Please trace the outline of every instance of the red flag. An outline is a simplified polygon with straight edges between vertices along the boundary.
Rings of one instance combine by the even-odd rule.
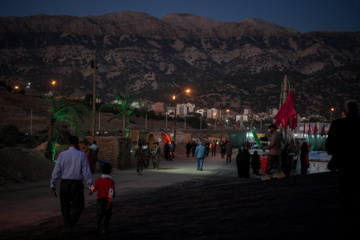
[[[325,124],[323,124],[322,131],[321,132],[321,136],[324,136],[325,134]]]
[[[317,133],[317,124],[315,123],[314,131],[313,134],[316,135]]]
[[[293,105],[294,92],[290,92],[289,96],[288,97],[275,117],[274,116],[275,121],[275,125],[278,126],[282,123],[283,127],[287,127],[288,126],[290,121],[290,117],[296,115],[296,112]]]
[[[298,116],[294,115],[290,117],[290,121],[289,125],[292,130],[296,129],[297,125],[297,117]]]
[[[305,127],[305,123],[304,121],[303,132],[303,138],[305,135],[305,131],[306,125]]]
[[[239,122],[236,126],[239,130],[241,126],[240,124],[240,120]]]
[[[311,130],[311,123],[309,123],[308,134],[308,136],[310,136]]]

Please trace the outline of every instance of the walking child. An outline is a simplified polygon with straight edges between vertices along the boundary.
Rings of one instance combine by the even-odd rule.
[[[112,202],[115,195],[115,183],[113,179],[110,175],[111,171],[111,163],[104,163],[102,167],[102,174],[91,187],[89,191],[90,196],[93,192],[98,191],[97,196],[97,212],[96,221],[95,234],[98,236],[100,233],[105,234],[107,233],[112,213]],[[102,221],[105,216],[105,218],[102,232],[100,229]]]

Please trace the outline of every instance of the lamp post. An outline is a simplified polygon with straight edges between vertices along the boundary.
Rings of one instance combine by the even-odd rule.
[[[223,109],[221,109],[221,121],[220,119],[221,123],[220,121],[221,125],[220,123],[221,130],[221,134],[220,138],[222,141],[222,131],[223,127],[222,129],[223,125]],[[230,112],[229,108],[228,110],[227,108],[226,113]]]
[[[177,116],[177,99],[179,95],[185,92],[188,93],[190,93],[190,89],[186,89],[185,91],[178,93],[178,88],[176,88],[175,93],[175,95],[173,95],[173,100],[175,100],[175,111],[174,122],[175,120],[174,125],[174,141],[176,145],[176,124],[177,118],[176,120]]]
[[[332,116],[335,109],[333,108],[329,109],[331,110],[330,123],[331,125],[332,121]]]
[[[96,75],[97,63],[96,54],[96,50],[94,50],[94,59],[92,63],[91,64],[91,68],[93,68],[93,92],[92,109],[92,116],[93,114],[92,123],[92,141],[95,141],[95,133],[96,115]]]
[[[216,122],[217,118],[216,115],[218,114],[215,113],[213,114],[214,118],[214,130],[216,130],[217,120]]]
[[[54,79],[51,84],[52,84],[53,88],[52,93],[53,97],[55,95],[54,92],[54,87],[56,83],[56,81]]]

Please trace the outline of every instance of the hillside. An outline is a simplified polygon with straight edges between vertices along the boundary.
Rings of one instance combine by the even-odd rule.
[[[238,112],[246,108],[251,108],[256,112],[279,106],[280,86],[286,73],[292,88],[295,92],[295,108],[300,115],[311,114],[320,114],[329,117],[331,106],[341,110],[344,100],[352,98],[360,101],[360,32],[315,32],[301,33],[290,27],[284,27],[259,19],[251,18],[236,22],[225,22],[184,13],[173,13],[159,19],[145,13],[125,11],[97,16],[84,17],[39,15],[27,17],[14,17],[0,18],[0,79],[10,85],[18,84],[23,87],[30,81],[33,88],[42,93],[52,91],[51,80],[59,81],[54,90],[70,96],[83,96],[91,92],[92,87],[93,71],[90,67],[96,49],[98,68],[96,72],[98,97],[108,101],[117,89],[123,91],[126,83],[130,81],[130,88],[140,96],[155,102],[161,101],[170,103],[176,87],[181,89],[188,87],[192,89],[192,98],[180,97],[179,101],[191,101],[201,108],[226,107]]]

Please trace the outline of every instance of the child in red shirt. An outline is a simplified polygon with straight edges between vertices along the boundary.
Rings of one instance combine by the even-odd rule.
[[[113,178],[109,175],[111,172],[111,163],[104,163],[102,167],[102,174],[91,187],[89,190],[90,195],[97,190],[98,191],[97,196],[97,207],[96,226],[95,233],[97,236],[100,232],[101,223],[103,218],[105,217],[104,225],[103,229],[102,234],[106,234],[108,229],[109,223],[112,213],[112,201],[115,196],[115,184]]]

